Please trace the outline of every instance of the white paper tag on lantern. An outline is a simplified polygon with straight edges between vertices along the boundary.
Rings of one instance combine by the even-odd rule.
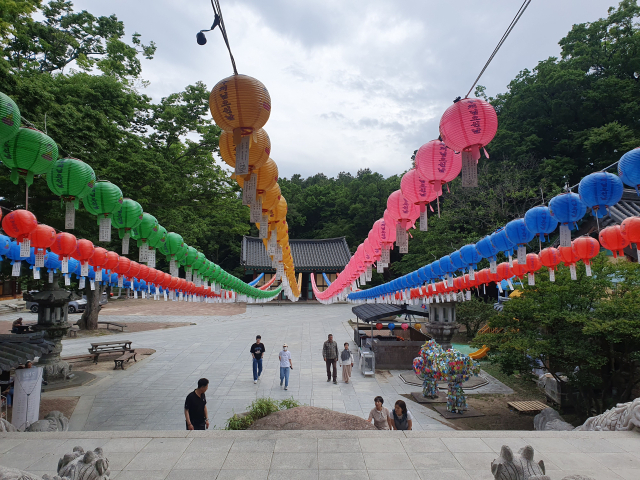
[[[171,257],[169,268],[170,268],[170,275],[173,276],[177,276],[173,273],[175,273],[176,267],[176,263],[175,258]]]
[[[359,282],[360,286],[362,286],[366,284],[366,276],[365,272],[362,272],[359,278]]]
[[[388,245],[384,245],[382,248],[381,253],[381,261],[383,264],[383,266],[388,266],[390,262],[390,250]]]
[[[379,260],[376,265],[376,269],[377,273],[384,273],[384,268],[383,263]]]
[[[268,229],[268,216],[266,215],[262,215],[260,223],[259,239],[267,239],[269,230]]]
[[[159,290],[158,286],[155,286],[155,295],[159,295]]]
[[[428,229],[428,218],[427,209],[423,205],[424,211],[421,211],[420,216],[420,231],[427,231]]]
[[[65,201],[65,229],[75,229],[75,206],[74,201]]]
[[[167,295],[167,294],[166,290],[163,290],[164,301],[167,301],[168,300]]]
[[[99,241],[103,242],[107,242],[111,241],[111,221],[110,217],[101,217],[99,220]]]
[[[30,251],[30,239],[28,238],[24,238],[20,244],[20,257],[29,257],[31,252]]]
[[[192,269],[191,267],[187,267],[185,269],[186,273],[185,275],[187,283],[192,281]]]
[[[473,159],[473,156],[471,152],[464,151],[461,152],[462,168],[461,172],[462,180],[462,187],[467,188],[478,187],[477,172],[477,161]]]
[[[513,268],[513,260],[512,255],[510,252],[508,256],[509,258],[509,264],[510,268]]]
[[[84,289],[85,287],[85,277],[80,277],[79,281],[79,285],[78,288],[80,289]]]
[[[41,252],[43,251],[39,251],[39,253],[36,253],[35,256],[35,267],[44,267],[44,264],[45,254]]]
[[[448,287],[453,287],[454,285],[454,279],[452,274],[449,274],[448,277],[448,284],[447,282]]]
[[[85,278],[88,274],[88,268],[89,266],[87,262],[86,261],[81,263],[81,271],[80,275]]]
[[[366,270],[366,281],[371,281],[372,279],[372,267],[373,266],[369,265]]]
[[[122,254],[125,255],[129,254],[129,244],[130,236],[129,232],[126,232],[123,237],[122,242]]]
[[[517,260],[519,265],[525,265],[526,263],[526,245],[520,245],[518,246],[517,255]]]
[[[121,288],[123,287],[123,277],[122,275],[118,275],[118,287]]]
[[[100,282],[102,281],[102,275],[103,271],[102,268],[97,268],[95,271],[95,281]]]
[[[250,223],[256,223],[261,222],[262,218],[262,197],[259,197],[253,201],[250,205]]]
[[[41,278],[40,275],[40,270],[38,267],[34,267],[33,270],[33,279],[38,280]]]
[[[145,262],[147,261],[147,257],[148,247],[147,243],[143,239],[142,244],[139,248],[139,261],[140,263]]]
[[[236,147],[235,175],[247,175],[249,172],[249,163],[250,141],[250,136],[243,136],[240,142]]]
[[[513,283],[512,285],[511,279],[508,279],[506,280],[509,287],[512,291],[514,290]]]
[[[95,291],[95,282],[94,280],[90,280],[90,289],[93,291]]]
[[[61,263],[61,273],[65,274],[68,273],[68,267],[69,257],[63,257],[63,259]]]
[[[535,278],[533,273],[528,273],[528,285],[531,286],[535,286]]]
[[[408,235],[406,229],[400,224],[396,224],[396,243],[399,249],[399,253],[403,254],[408,253]]]
[[[21,261],[15,261],[12,267],[12,276],[16,277],[20,276],[21,265]]]
[[[143,289],[141,292],[142,299],[145,299],[146,297],[145,292]]]
[[[134,290],[134,299],[138,299],[138,291]]]
[[[549,279],[551,282],[555,282],[555,271],[551,268],[548,269],[549,273]]]
[[[471,291],[467,290],[466,293],[466,299],[467,301],[471,300]]]
[[[570,269],[571,279],[573,280],[577,280],[577,275],[576,268],[575,264],[571,264],[573,265],[570,265]]]
[[[567,247],[571,247],[571,232],[569,229],[568,225],[562,224],[560,226],[560,246]]]
[[[499,293],[503,293],[503,288],[502,290],[501,282],[499,281],[497,282],[496,283],[497,287],[499,291]]]
[[[153,248],[147,250],[146,258],[147,266],[151,268],[155,268],[156,262],[156,250],[157,249]]]
[[[497,261],[495,260],[491,260],[490,263],[490,273],[495,274],[497,273]]]
[[[65,286],[69,286],[70,284],[70,274],[65,274],[67,275],[64,275],[65,282]],[[53,272],[51,271],[49,271],[49,283],[52,283],[53,281]]]
[[[254,202],[256,197],[257,179],[257,175],[254,173],[249,176],[249,179],[245,180],[243,187],[243,193],[242,195],[243,205],[250,205]]]
[[[586,275],[590,277],[592,276],[592,272],[590,264],[586,264],[585,267],[586,271]]]

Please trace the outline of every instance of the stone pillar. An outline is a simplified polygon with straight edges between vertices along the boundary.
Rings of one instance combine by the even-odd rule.
[[[455,302],[445,302],[443,303],[431,303],[429,306],[429,322],[425,325],[425,329],[440,346],[445,350],[452,348],[451,340],[453,336],[459,329],[459,325],[456,321],[455,310]]]

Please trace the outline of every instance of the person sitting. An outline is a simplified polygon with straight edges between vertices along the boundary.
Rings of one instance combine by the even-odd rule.
[[[412,422],[413,418],[411,412],[408,411],[406,404],[403,400],[398,400],[395,404],[394,410],[389,413],[388,420],[389,426],[391,430],[412,430]]]
[[[23,319],[20,317],[12,323],[12,326],[11,333],[21,333],[21,329],[18,327],[22,326]]]
[[[388,418],[389,416],[389,410],[383,406],[384,401],[382,396],[376,396],[374,399],[375,407],[371,410],[368,419],[369,424],[373,421],[374,426],[379,430],[390,430]]]

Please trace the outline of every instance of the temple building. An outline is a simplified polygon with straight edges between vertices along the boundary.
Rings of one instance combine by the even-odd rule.
[[[324,291],[336,278],[338,273],[342,271],[352,257],[345,237],[326,239],[309,239],[289,240],[295,268],[296,277],[301,289],[300,301],[315,300],[311,283],[311,274],[316,274],[316,285],[320,291]],[[245,270],[245,281],[260,279],[254,286],[259,287],[268,282],[276,274],[261,238],[243,236],[241,254],[241,264]]]

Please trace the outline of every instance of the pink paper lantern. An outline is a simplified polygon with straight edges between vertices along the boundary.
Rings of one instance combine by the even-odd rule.
[[[442,185],[453,180],[460,173],[462,166],[461,155],[449,148],[442,142],[438,140],[433,140],[420,147],[416,155],[415,160],[416,168],[421,177],[427,180],[432,186],[433,190],[437,196],[442,196]]]
[[[440,121],[440,135],[446,145],[457,152],[470,151],[474,160],[478,160],[480,156],[480,149],[488,144],[494,137],[497,131],[498,124],[497,115],[492,105],[482,99],[474,98],[467,98],[456,102],[445,111]]]
[[[427,214],[426,205],[437,198],[438,194],[434,191],[433,186],[429,181],[421,176],[417,169],[412,169],[403,175],[401,182],[401,189],[403,196],[411,202],[419,206],[420,210],[420,230],[427,231]]]
[[[401,325],[401,329],[403,330],[407,330],[409,328],[407,323],[402,323]]]

